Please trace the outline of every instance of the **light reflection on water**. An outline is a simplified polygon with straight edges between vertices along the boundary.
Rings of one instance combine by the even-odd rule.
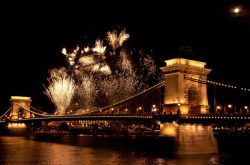
[[[61,139],[53,140],[40,140],[22,137],[16,137],[0,136],[0,164],[63,164],[106,165],[128,165],[132,164],[139,165],[149,164],[160,165],[168,164],[166,165],[189,165],[220,164],[220,158],[218,154],[186,155],[177,155],[171,154],[175,147],[171,145],[171,139],[158,139],[148,138],[134,139],[118,137],[117,138],[105,137],[90,137],[86,136],[76,137],[78,136],[70,137],[65,137]]]
[[[249,164],[250,158],[247,154],[250,147],[249,138],[246,137],[242,139],[221,139],[217,141],[213,136],[211,126],[192,124],[185,124],[179,125],[175,124],[165,124],[161,126],[161,136],[155,137],[128,137],[92,136],[68,136],[55,139],[38,139],[33,137],[11,136],[0,136],[0,164],[11,164],[9,165],[24,164],[69,165],[73,164],[96,165],[168,165],[200,165]]]

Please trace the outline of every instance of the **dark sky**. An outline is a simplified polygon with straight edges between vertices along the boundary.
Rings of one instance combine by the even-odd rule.
[[[53,2],[48,3],[43,1],[25,2],[14,2],[7,4],[1,4],[0,11],[1,28],[0,32],[1,48],[1,60],[2,64],[0,69],[1,75],[0,112],[9,107],[9,98],[13,95],[17,95],[32,96],[34,106],[42,106],[50,101],[43,94],[44,87],[41,84],[47,84],[48,70],[52,68],[58,68],[66,64],[63,56],[60,52],[63,47],[71,47],[80,42],[87,41],[92,42],[98,37],[104,37],[106,31],[126,28],[131,35],[129,42],[130,48],[149,50],[153,49],[154,53],[153,57],[159,67],[165,65],[163,61],[175,57],[179,57],[179,49],[184,46],[188,46],[192,47],[193,54],[186,55],[187,58],[201,60],[207,63],[207,67],[214,69],[209,76],[209,78],[218,81],[250,88],[250,78],[249,74],[250,68],[249,62],[250,50],[250,2],[246,0],[230,1],[213,0],[191,1],[153,1],[119,1],[113,2],[93,1],[89,2],[83,1],[82,3],[76,2],[67,3],[63,2]],[[234,5],[239,5],[245,10],[240,16],[236,16],[229,12]]]

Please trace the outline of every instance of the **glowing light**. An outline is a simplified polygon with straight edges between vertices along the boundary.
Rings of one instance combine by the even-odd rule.
[[[131,60],[129,60],[128,55],[125,51],[126,50],[122,50],[120,53],[121,59],[121,68],[126,71],[129,71],[131,74],[133,67],[132,69]]]
[[[68,106],[76,112],[83,113],[82,109],[91,109],[89,112],[91,112],[102,107],[116,103],[132,96],[149,87],[149,83],[153,82],[156,84],[160,79],[162,75],[157,74],[156,66],[152,57],[148,54],[146,55],[141,52],[135,52],[128,49],[123,46],[124,42],[127,41],[130,36],[124,29],[120,33],[114,30],[107,33],[107,40],[109,44],[106,46],[104,40],[96,39],[94,47],[86,46],[82,47],[76,46],[71,52],[65,48],[62,49],[62,53],[65,57],[68,64],[68,68],[54,69],[50,72],[51,79],[59,79],[64,76],[72,75],[72,81],[75,82],[75,87],[74,98],[72,95],[72,101]],[[131,61],[131,55],[136,56],[139,61]],[[58,104],[64,104],[63,102],[57,103]],[[80,108],[79,112],[76,108]],[[59,105],[54,106],[59,107]]]
[[[115,30],[111,32],[107,32],[107,37],[109,44],[113,47],[111,48],[116,49],[118,46],[117,42],[118,38],[117,33]]]
[[[234,13],[237,14],[242,10],[238,7],[235,7],[233,10]]]
[[[66,48],[63,48],[62,50],[62,54],[67,55],[67,51]]]
[[[18,100],[31,101],[31,97],[19,96],[11,96],[11,100]]]
[[[220,110],[221,108],[221,106],[219,105],[215,107],[217,108],[216,109]]]
[[[96,87],[92,76],[83,76],[79,79],[80,81],[80,82],[76,87],[76,93],[79,99],[77,100],[79,104],[80,107],[86,107],[84,108],[92,107],[94,104],[95,99],[97,92],[95,88]]]
[[[178,131],[178,124],[174,123],[169,123],[165,124],[160,124],[160,135],[170,137],[177,137]]]
[[[174,59],[167,60],[164,62],[168,65],[166,66],[177,65],[188,65],[196,67],[205,68],[203,67],[207,64],[206,63],[197,61],[191,60],[180,58],[176,58]]]
[[[125,29],[119,33],[119,34],[118,36],[117,31],[114,30],[110,32],[107,32],[107,39],[109,43],[113,50],[112,54],[114,55],[115,54],[115,50],[119,47],[121,47],[123,44],[130,36],[128,33],[126,33]]]
[[[86,53],[90,51],[90,49],[87,45],[87,47],[84,47],[84,52],[86,52]]]
[[[232,105],[230,104],[229,103],[228,108],[232,108]]]
[[[95,64],[96,65],[93,65],[92,69],[94,70],[92,71],[96,71],[95,72],[99,70],[100,69],[100,65],[99,64]]]
[[[92,65],[96,62],[95,61],[94,58],[91,56],[84,56],[79,58],[79,64],[80,62],[83,66]]]
[[[22,128],[26,128],[26,124],[24,123],[8,123],[8,126],[7,127],[11,129],[12,127],[12,129],[15,128],[13,129]]]
[[[52,79],[50,80],[49,81],[49,85],[47,89],[45,86],[45,90],[44,92],[52,102],[53,102],[57,109],[56,110],[59,115],[63,115],[68,107],[69,106],[74,94],[75,90],[75,85],[74,81],[71,77],[64,75],[59,75],[55,77],[50,78]]]
[[[105,74],[110,75],[112,73],[110,67],[107,65],[105,65],[101,67],[100,70],[102,72]]]
[[[95,43],[95,46],[92,50],[97,53],[102,55],[103,54],[105,53],[106,47],[107,46],[103,46],[103,41],[99,39],[97,39]]]
[[[127,31],[124,30],[122,32],[121,30],[121,34],[120,32],[118,39],[119,37],[118,42],[119,40],[119,46],[122,46],[125,41],[129,38],[129,34],[125,32]]]

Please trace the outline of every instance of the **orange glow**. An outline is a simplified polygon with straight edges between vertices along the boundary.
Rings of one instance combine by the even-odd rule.
[[[31,97],[19,96],[11,96],[11,100],[18,100],[31,101]]]
[[[186,106],[184,105],[180,107],[181,115],[187,115],[188,113],[188,106]]]
[[[178,124],[174,123],[167,123],[165,124],[161,124],[160,127],[160,135],[170,137],[177,137],[178,128]]]
[[[215,107],[217,108],[216,109],[220,110],[221,109],[223,108],[219,105]]]
[[[99,39],[97,39],[95,43],[95,46],[92,50],[97,53],[102,55],[103,54],[105,53],[106,47],[107,46],[103,46],[103,41]]]
[[[187,65],[196,67],[205,68],[203,67],[207,64],[204,62],[203,62],[191,60],[180,58],[177,58],[168,60],[165,61],[167,65],[167,66],[174,65],[179,65],[177,64],[182,65]]]
[[[8,128],[26,128],[26,125],[23,123],[8,123]]]
[[[233,10],[233,12],[237,14],[241,11],[239,7],[235,7]]]

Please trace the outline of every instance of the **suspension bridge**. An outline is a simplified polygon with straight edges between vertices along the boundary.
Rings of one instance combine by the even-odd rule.
[[[40,122],[44,121],[48,122],[53,121],[89,121],[93,120],[114,121],[128,121],[132,122],[141,121],[149,122],[161,120],[162,121],[170,121],[193,122],[201,123],[204,122],[216,123],[224,121],[233,121],[250,122],[249,107],[245,104],[240,114],[232,114],[229,110],[233,108],[229,106],[223,108],[218,105],[214,104],[215,109],[215,113],[210,113],[207,94],[207,85],[210,85],[222,88],[233,90],[237,89],[243,92],[250,93],[250,89],[245,87],[241,87],[213,81],[207,79],[207,76],[211,70],[206,68],[204,62],[197,61],[180,58],[176,58],[174,59],[166,60],[166,66],[161,68],[162,71],[165,75],[165,80],[135,95],[108,106],[97,109],[86,111],[81,114],[68,114],[62,116],[48,113],[38,109],[30,105],[31,101],[31,97],[25,97],[15,96],[11,97],[11,106],[0,118],[0,123],[25,123]]]

